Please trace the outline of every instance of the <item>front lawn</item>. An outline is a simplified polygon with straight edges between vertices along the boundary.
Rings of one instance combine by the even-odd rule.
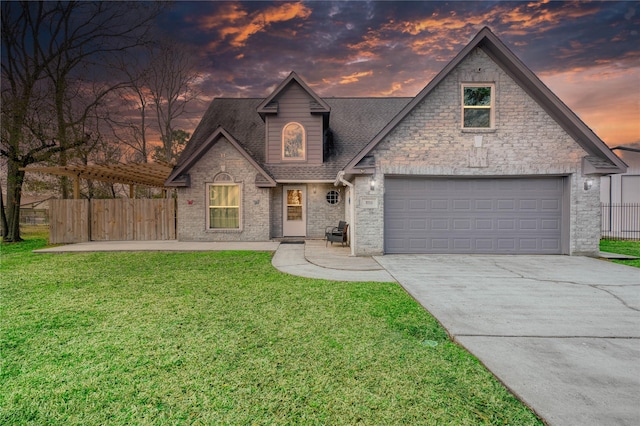
[[[640,241],[616,240],[608,240],[604,239],[600,241],[600,251],[609,252],[619,254],[624,254],[634,256],[640,258],[640,245]],[[623,264],[640,268],[640,259],[634,260],[612,260],[612,262]]]
[[[395,283],[348,283],[300,278],[283,274],[271,267],[271,254],[251,252],[189,253],[104,253],[53,255],[33,254],[29,250],[45,244],[45,239],[33,239],[21,244],[2,245],[0,292],[0,424],[122,425],[127,424],[449,424],[461,425],[496,424],[524,425],[541,423],[531,411],[511,395],[475,358],[450,341],[440,325]]]

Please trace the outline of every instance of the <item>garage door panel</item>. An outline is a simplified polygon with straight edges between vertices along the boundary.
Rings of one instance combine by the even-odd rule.
[[[560,212],[561,207],[561,203],[560,200],[554,199],[544,199],[540,200],[540,209],[543,211],[556,212]]]
[[[474,200],[474,206],[476,211],[478,210],[482,210],[491,211],[493,208],[493,200],[489,199],[478,199]]]
[[[538,209],[538,200],[532,199],[523,199],[519,200],[519,211],[528,210],[534,211]]]
[[[470,219],[455,219],[452,221],[453,229],[457,231],[461,230],[470,230],[471,228],[471,223]]]
[[[511,199],[500,199],[498,200],[497,201],[497,205],[496,209],[502,211],[514,211],[515,209],[515,200]]]
[[[471,200],[467,199],[454,199],[452,205],[453,211],[469,211],[471,207]]]
[[[540,253],[550,254],[561,252],[562,178],[502,179],[437,179],[387,178],[385,182],[385,252],[390,253]]]
[[[449,200],[437,199],[432,199],[428,204],[431,210],[448,210],[449,208]]]
[[[475,241],[475,251],[492,252],[494,251],[494,240],[489,238],[484,239],[482,238],[476,238]]]
[[[559,251],[561,248],[560,243],[557,239],[551,238],[549,239],[541,239],[541,248],[544,250],[555,250]]]
[[[543,230],[560,231],[560,220],[558,219],[542,219],[541,222],[541,229]]]
[[[496,229],[500,231],[510,231],[515,230],[515,223],[516,223],[515,219],[497,219],[496,222]]]
[[[493,220],[489,218],[485,219],[481,218],[475,220],[475,229],[478,230],[490,231],[494,229],[493,222]]]
[[[432,219],[429,221],[431,226],[430,229],[436,231],[440,231],[449,230],[450,228],[449,223],[449,219]]]
[[[422,211],[426,210],[427,205],[427,201],[423,199],[409,199],[408,206],[409,210],[418,210]]]
[[[409,224],[411,230],[423,231],[427,229],[427,222],[426,218],[422,218],[424,219],[411,219],[409,222],[410,226]]]

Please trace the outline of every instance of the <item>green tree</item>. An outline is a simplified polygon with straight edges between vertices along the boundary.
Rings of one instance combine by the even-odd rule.
[[[154,146],[152,157],[155,161],[161,161],[174,164],[177,160],[178,157],[186,145],[190,137],[189,133],[180,129],[172,130],[172,136],[170,140],[166,140],[163,135],[163,144],[160,146]],[[167,158],[167,152],[169,152],[169,156]]]

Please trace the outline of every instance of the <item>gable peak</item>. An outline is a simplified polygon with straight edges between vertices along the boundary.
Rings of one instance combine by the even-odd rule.
[[[330,108],[328,104],[309,87],[306,83],[295,71],[291,71],[289,75],[283,80],[265,100],[258,105],[257,112],[264,116],[264,114],[271,112],[275,112],[272,103],[277,96],[282,92],[293,82],[297,83],[315,102],[317,106],[313,112],[327,113],[330,112]]]

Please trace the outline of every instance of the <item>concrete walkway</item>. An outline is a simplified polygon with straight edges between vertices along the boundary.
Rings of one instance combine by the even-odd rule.
[[[325,247],[325,242],[320,240],[308,240],[303,244],[281,244],[273,257],[272,264],[281,271],[290,274],[310,278],[326,279],[337,281],[372,282],[394,282],[394,278],[371,257],[349,257],[349,247],[341,247],[337,245]]]

